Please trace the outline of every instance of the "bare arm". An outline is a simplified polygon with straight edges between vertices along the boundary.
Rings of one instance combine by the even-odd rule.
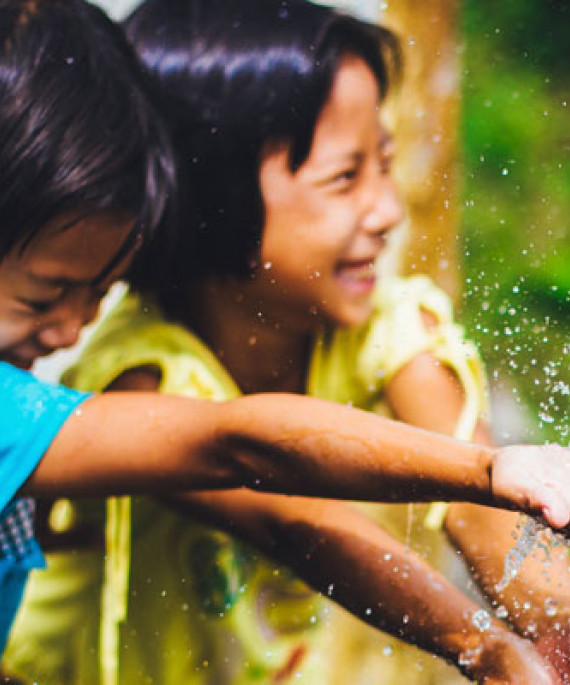
[[[67,421],[24,488],[28,493],[46,496],[116,494],[126,492],[165,492],[169,490],[245,487],[261,490],[323,497],[383,501],[465,500],[541,513],[554,525],[565,526],[570,518],[570,452],[562,450],[544,463],[541,448],[524,447],[507,454],[479,445],[472,445],[374,416],[369,413],[310,398],[284,394],[255,395],[220,403],[142,393],[110,393],[89,399]]]
[[[447,658],[474,677],[487,677],[490,682],[516,682],[515,674],[520,682],[551,682],[545,667],[535,652],[496,622],[485,634],[478,631],[472,621],[475,606],[414,554],[395,541],[365,517],[347,506],[336,502],[266,494],[241,489],[187,494],[171,498],[184,511],[242,538],[268,555],[294,568],[301,577],[371,624]],[[158,380],[151,373],[141,370],[128,373],[113,385],[115,390],[130,389],[155,390]],[[429,626],[424,619],[430,615]]]
[[[454,544],[459,548],[487,596],[507,609],[510,620],[519,632],[532,637],[552,631],[556,621],[567,625],[570,618],[570,577],[566,550],[552,550],[550,565],[544,566],[544,552],[533,553],[524,563],[518,576],[501,593],[494,588],[503,575],[505,555],[515,544],[513,536],[518,520],[518,514],[465,503],[452,503],[446,519],[446,529]],[[417,425],[449,433],[453,431],[463,400],[461,388],[452,373],[426,355],[415,360],[398,374],[389,390],[389,398],[398,416]],[[475,438],[482,443],[491,444],[491,438],[482,424],[478,428]],[[411,387],[415,388],[416,400],[410,393]],[[557,616],[551,615],[554,606]],[[417,388],[423,388],[425,392],[417,392]],[[550,612],[545,611],[545,606],[550,606]],[[529,632],[529,626],[537,630]]]
[[[314,588],[324,593],[368,623],[451,661],[467,675],[491,683],[553,682],[544,664],[528,643],[512,634],[496,621],[483,633],[473,624],[473,615],[479,608],[415,554],[395,540],[367,518],[348,506],[337,502],[233,490],[197,493],[176,496],[177,507],[243,539],[278,561],[285,563]]]
[[[53,495],[63,492],[76,494],[150,490],[222,488],[245,486],[261,490],[371,500],[423,500],[435,496],[448,499],[462,491],[477,500],[491,501],[489,477],[493,452],[481,446],[466,445],[373,416],[368,413],[304,397],[283,394],[257,395],[220,403],[145,393],[120,392],[91,397],[67,421],[28,483],[28,493]]]

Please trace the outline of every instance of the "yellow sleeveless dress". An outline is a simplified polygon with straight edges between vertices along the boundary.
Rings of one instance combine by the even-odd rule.
[[[6,662],[11,672],[46,685],[182,685],[247,685],[296,682],[327,685],[401,684],[459,682],[455,671],[434,658],[367,627],[290,576],[287,571],[221,533],[184,518],[147,498],[114,498],[106,504],[106,551],[51,554],[48,571],[35,574],[7,650]],[[465,390],[466,404],[458,426],[459,437],[468,437],[485,405],[484,378],[477,351],[463,340],[462,328],[453,323],[451,303],[426,277],[385,279],[375,294],[375,313],[364,328],[326,333],[316,341],[307,381],[307,394],[385,413],[381,389],[399,368],[416,355],[427,350],[455,370]],[[101,390],[127,369],[149,364],[161,370],[160,391],[216,401],[236,397],[240,391],[219,362],[199,340],[181,327],[164,321],[157,307],[130,294],[103,323],[78,363],[66,376],[66,382],[80,389]],[[445,509],[433,504],[426,520],[426,507],[401,505],[364,505],[363,510],[432,561],[440,561],[444,535],[438,530]],[[75,516],[100,522],[104,513],[79,504]],[[438,324],[427,332],[421,322],[421,310],[432,312]],[[102,586],[101,602],[96,596]]]

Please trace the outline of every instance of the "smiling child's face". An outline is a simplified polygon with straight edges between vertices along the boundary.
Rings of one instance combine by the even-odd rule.
[[[107,273],[107,269],[132,231],[133,221],[111,215],[100,215],[81,219],[68,228],[61,230],[69,221],[69,217],[60,217],[40,232],[23,252],[15,248],[0,261],[0,359],[25,369],[30,368],[35,360],[58,349],[72,346],[77,340],[81,328],[95,317],[102,297],[111,284],[121,276],[132,258],[132,254],[127,256]]]
[[[386,234],[402,220],[402,208],[391,172],[393,145],[391,137],[380,123],[378,85],[370,68],[359,58],[347,56],[342,62],[334,81],[330,96],[317,122],[309,157],[295,173],[289,171],[288,146],[270,150],[263,158],[260,170],[260,184],[266,212],[261,249],[261,263],[257,279],[251,285],[262,307],[290,324],[304,326],[320,320],[343,326],[363,324],[371,313],[371,296],[376,282],[375,261],[385,245]]]

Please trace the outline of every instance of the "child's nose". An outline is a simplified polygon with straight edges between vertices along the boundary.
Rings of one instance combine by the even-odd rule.
[[[43,346],[53,351],[60,349],[71,347],[77,343],[82,328],[94,318],[97,308],[92,307],[90,303],[82,302],[71,302],[66,304],[62,304],[54,314],[53,317],[42,326],[38,334],[38,339]]]
[[[78,340],[81,329],[83,325],[82,320],[78,317],[74,317],[67,319],[53,322],[44,327],[42,327],[38,334],[38,338],[43,347],[52,351],[65,348],[72,347]]]
[[[381,234],[386,233],[401,223],[404,217],[404,211],[397,187],[393,180],[389,178],[376,185],[371,191],[368,207],[362,221],[362,226],[366,231],[376,234]]]

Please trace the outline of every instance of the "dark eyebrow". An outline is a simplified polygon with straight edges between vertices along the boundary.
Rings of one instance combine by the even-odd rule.
[[[66,277],[62,278],[58,278],[40,275],[32,272],[28,272],[29,278],[37,284],[54,288],[65,288],[74,285],[85,283],[85,281]]]

